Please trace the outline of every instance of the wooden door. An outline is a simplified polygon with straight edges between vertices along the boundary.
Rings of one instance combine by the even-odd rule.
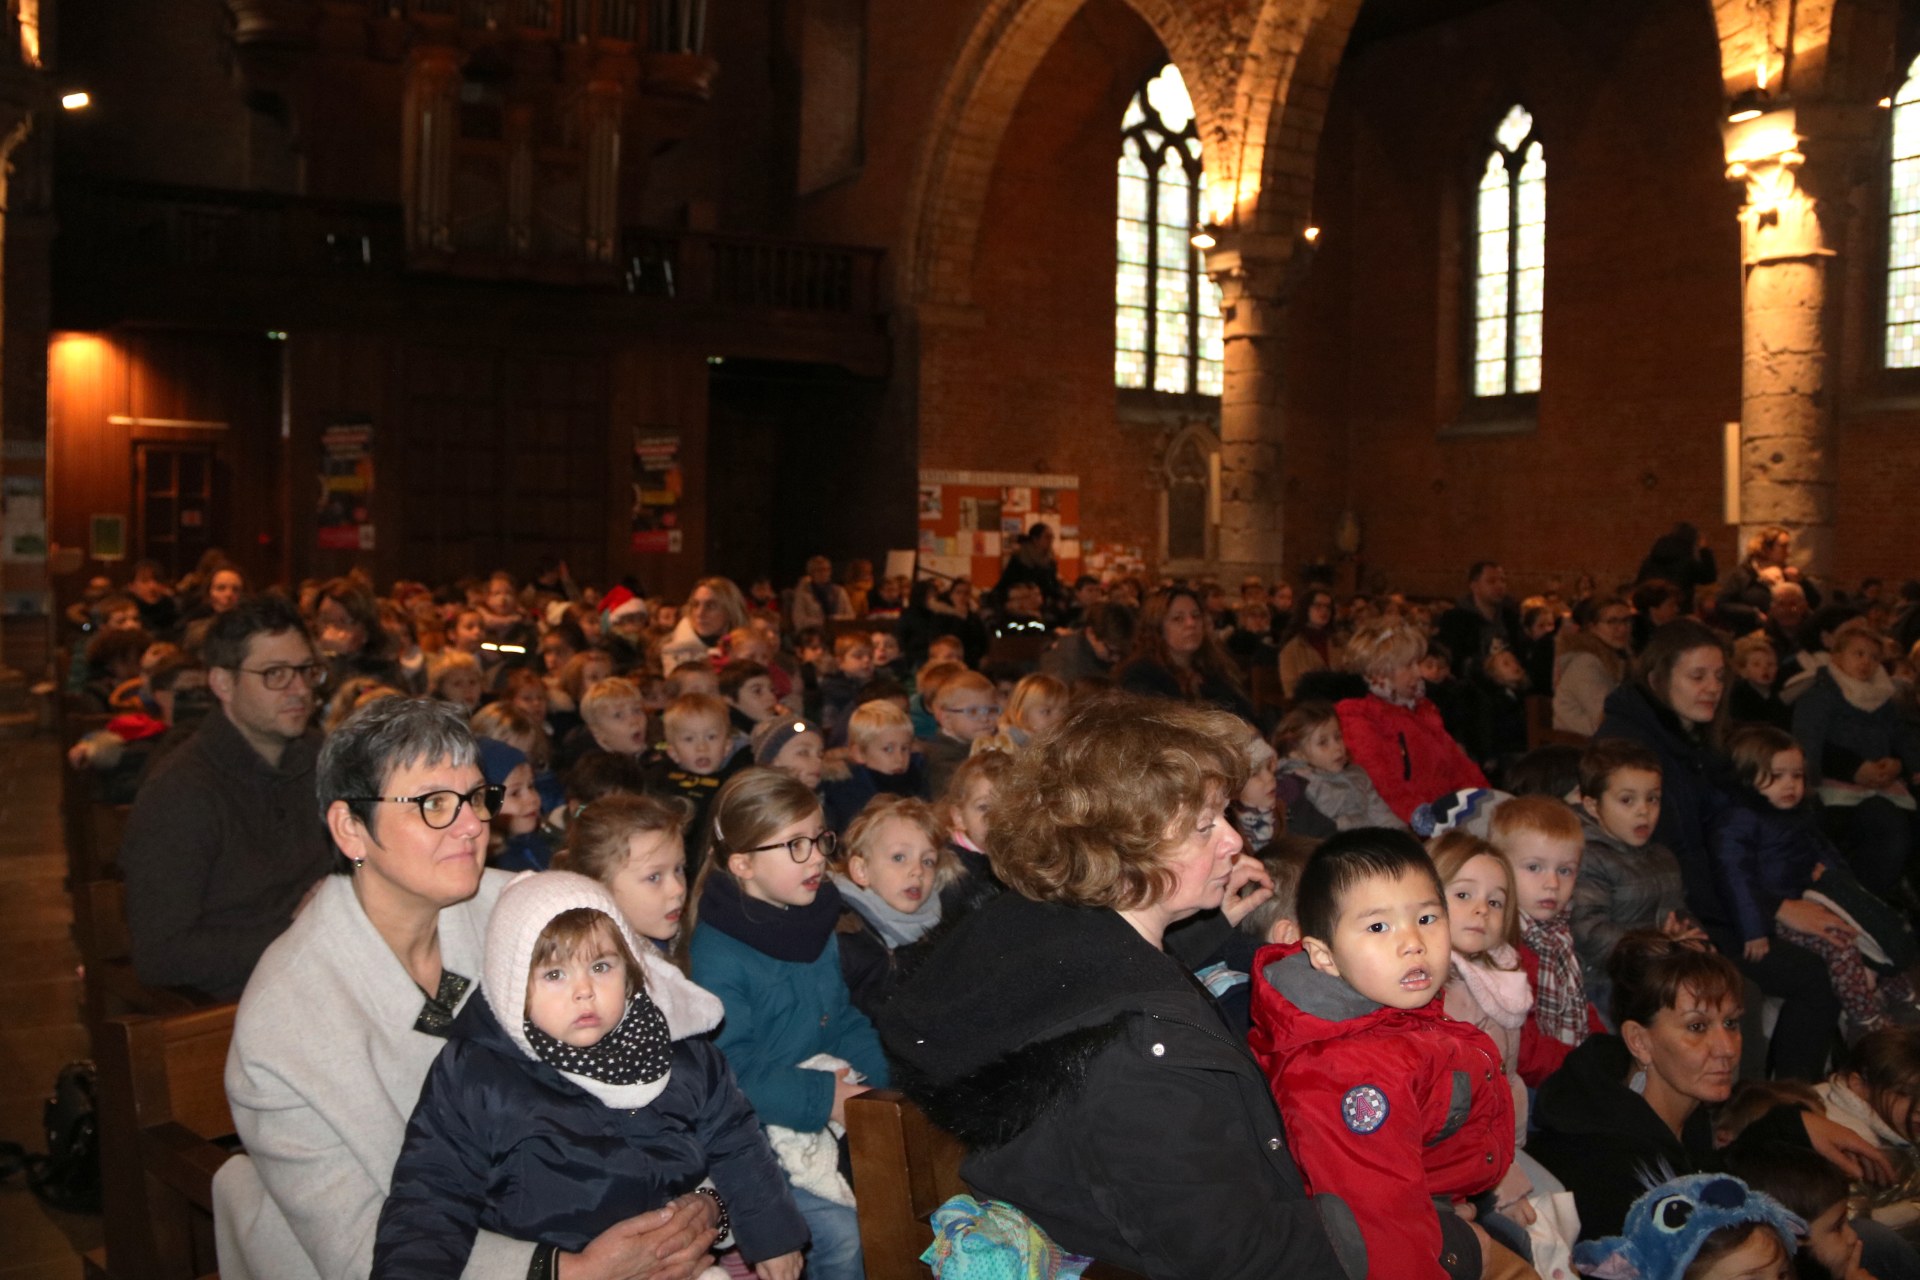
[[[139,557],[158,562],[167,576],[176,579],[191,570],[208,547],[218,545],[216,525],[216,463],[213,445],[136,442],[135,490],[136,532]]]

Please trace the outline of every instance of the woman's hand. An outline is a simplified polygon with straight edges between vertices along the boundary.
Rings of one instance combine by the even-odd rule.
[[[1246,916],[1272,896],[1275,887],[1259,858],[1245,854],[1236,856],[1231,866],[1221,909],[1223,916],[1229,924],[1237,927]]]
[[[870,1086],[852,1083],[844,1076],[835,1076],[834,1098],[829,1118],[831,1122],[844,1126],[846,1122],[845,1107],[847,1099],[869,1091]]]
[[[1806,933],[1823,936],[1841,944],[1852,944],[1858,932],[1832,911],[1818,904],[1802,899],[1783,900],[1776,912],[1776,921],[1788,927]]]
[[[1768,938],[1763,937],[1746,941],[1743,947],[1743,956],[1749,963],[1757,963],[1765,958],[1770,949],[1770,942]]]
[[[802,1254],[797,1251],[754,1264],[753,1270],[758,1280],[798,1280],[802,1267]]]
[[[560,1253],[557,1276],[570,1280],[691,1280],[708,1264],[708,1252],[716,1236],[717,1207],[709,1196],[693,1194],[680,1197],[661,1209],[630,1218],[602,1232],[579,1253]]]
[[[1893,1172],[1890,1162],[1875,1144],[1843,1125],[1811,1112],[1803,1111],[1801,1116],[1808,1139],[1818,1153],[1852,1179],[1864,1179],[1882,1186],[1892,1182]]]

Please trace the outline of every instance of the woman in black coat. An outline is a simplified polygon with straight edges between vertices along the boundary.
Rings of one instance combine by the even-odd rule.
[[[1336,1197],[1307,1198],[1265,1079],[1242,1040],[1230,1033],[1191,974],[1163,949],[1168,925],[1215,907],[1237,920],[1269,895],[1254,883],[1254,862],[1233,863],[1242,843],[1223,813],[1244,778],[1240,722],[1225,714],[1169,702],[1116,696],[1092,701],[1016,759],[1012,776],[996,790],[990,844],[995,869],[1010,888],[959,923],[882,1013],[881,1032],[896,1065],[895,1082],[970,1148],[961,1173],[980,1194],[1017,1206],[1062,1247],[1161,1280],[1269,1280],[1281,1276],[1364,1276],[1364,1251],[1351,1212]]]
[[[1699,622],[1681,618],[1654,631],[1631,679],[1608,696],[1596,739],[1622,738],[1651,748],[1661,763],[1661,804],[1652,839],[1670,849],[1680,865],[1688,906],[1716,946],[1767,994],[1784,999],[1770,1044],[1770,1064],[1775,1074],[1810,1080],[1819,1079],[1842,1011],[1824,961],[1813,953],[1784,940],[1774,940],[1762,960],[1745,960],[1741,931],[1731,908],[1721,900],[1710,843],[1712,832],[1735,792],[1730,765],[1718,748],[1726,704],[1727,662],[1719,636]]]
[[[1642,1171],[1663,1168],[1671,1175],[1723,1170],[1724,1153],[1717,1150],[1707,1108],[1725,1101],[1733,1089],[1741,1053],[1741,976],[1726,959],[1647,930],[1626,934],[1609,962],[1612,1012],[1620,1034],[1590,1036],[1541,1087],[1534,1110],[1536,1129],[1525,1148],[1562,1181],[1575,1198],[1584,1240],[1618,1234],[1630,1206],[1645,1188]],[[1782,1142],[1829,1158],[1853,1178],[1867,1168],[1885,1177],[1885,1160],[1869,1143],[1837,1123],[1789,1104],[1778,1107],[1750,1126],[1735,1144]]]

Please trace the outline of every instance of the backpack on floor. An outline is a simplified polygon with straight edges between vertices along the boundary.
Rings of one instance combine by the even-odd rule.
[[[99,1142],[95,1104],[95,1068],[88,1060],[66,1064],[57,1075],[53,1093],[43,1103],[42,1116],[47,1154],[28,1153],[20,1144],[0,1143],[0,1180],[23,1171],[30,1191],[50,1207],[68,1212],[98,1212],[101,1206]]]

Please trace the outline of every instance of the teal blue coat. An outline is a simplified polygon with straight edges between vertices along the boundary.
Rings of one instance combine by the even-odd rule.
[[[721,999],[726,1015],[715,1040],[762,1122],[808,1133],[825,1128],[833,1105],[834,1076],[830,1073],[794,1065],[821,1052],[850,1062],[875,1088],[889,1084],[888,1066],[871,1022],[852,1004],[841,971],[837,936],[831,937],[817,959],[805,964],[777,960],[703,923],[696,927],[690,946],[692,979]]]

